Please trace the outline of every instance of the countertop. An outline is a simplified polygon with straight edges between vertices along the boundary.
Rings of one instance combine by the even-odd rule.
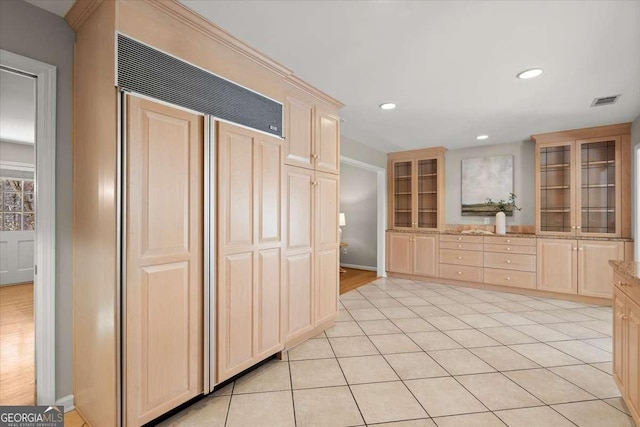
[[[612,241],[629,242],[634,240],[630,238],[612,237],[571,236],[524,233],[507,233],[503,235],[478,233],[466,233],[459,231],[453,231],[415,230],[401,229],[403,230],[387,229],[386,232],[404,233],[427,234],[457,235],[468,236],[506,237],[538,238],[551,239],[576,240]]]
[[[640,286],[640,263],[631,261],[618,261],[610,260],[609,263],[613,268],[615,272],[623,276],[630,281],[629,285]]]

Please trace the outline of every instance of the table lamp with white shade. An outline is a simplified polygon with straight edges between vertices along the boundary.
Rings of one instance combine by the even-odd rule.
[[[342,241],[342,226],[346,226],[346,218],[344,213],[340,213],[339,216],[339,241]]]

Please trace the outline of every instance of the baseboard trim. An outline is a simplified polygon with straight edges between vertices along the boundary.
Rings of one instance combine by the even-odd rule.
[[[347,264],[341,263],[340,265],[343,267],[357,269],[371,271],[377,271],[377,267],[367,266],[357,265],[351,264]]]
[[[75,409],[74,404],[74,398],[73,393],[69,395],[65,396],[57,400],[56,401],[56,405],[59,406],[63,406],[64,408],[64,412],[66,413],[71,411]]]

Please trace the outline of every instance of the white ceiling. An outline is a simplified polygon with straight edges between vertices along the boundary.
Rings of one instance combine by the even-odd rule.
[[[36,101],[36,82],[34,78],[25,76],[4,70],[0,70],[0,140],[7,142],[11,142],[25,144],[34,144],[35,139]]]
[[[223,1],[179,0],[184,4],[249,44],[295,71],[298,76],[344,102],[342,131],[344,135],[384,151],[442,145],[453,148],[527,140],[532,133],[537,133],[631,121],[640,114],[640,1],[449,1]],[[589,108],[594,97],[623,94],[615,105]],[[546,73],[533,80],[519,80],[514,75],[531,67],[543,67]],[[72,5],[72,0],[29,0],[34,3],[54,10],[53,3]],[[388,100],[398,104],[397,110],[381,111],[377,105]],[[481,143],[474,138],[486,133],[491,137]]]

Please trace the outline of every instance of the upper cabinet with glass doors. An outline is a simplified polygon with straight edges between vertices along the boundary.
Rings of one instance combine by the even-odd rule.
[[[609,237],[630,237],[630,124],[615,125],[536,135],[531,136],[536,145],[535,158],[536,218],[536,231],[540,234],[578,236]]]
[[[392,153],[388,153],[388,203],[389,207],[388,228],[398,230],[442,230],[444,226],[444,153],[446,149],[441,147],[427,149]]]

